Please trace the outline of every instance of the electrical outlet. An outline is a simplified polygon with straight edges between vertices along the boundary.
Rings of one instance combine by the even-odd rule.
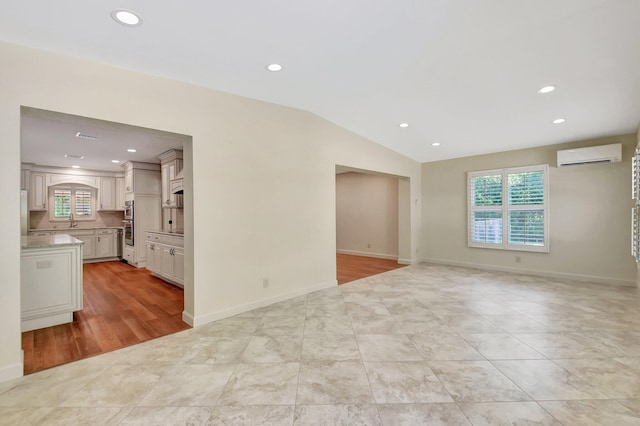
[[[263,288],[268,288],[269,286],[269,279],[267,278],[263,278]]]
[[[519,256],[515,256],[515,263],[521,263],[521,257]]]

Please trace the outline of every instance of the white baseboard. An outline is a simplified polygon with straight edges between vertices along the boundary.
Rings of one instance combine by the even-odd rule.
[[[415,262],[410,259],[398,259],[398,264],[409,265],[411,265]]]
[[[194,327],[196,327],[239,314],[276,303],[318,291],[337,286],[337,279],[322,283],[280,295],[241,305],[225,310],[194,317],[188,316],[189,320],[185,319],[186,312],[183,312],[183,320]]]
[[[19,378],[23,376],[24,367],[22,362],[18,363],[12,364],[0,368],[0,383],[12,380]]]
[[[567,273],[551,271],[547,271],[492,265],[480,264],[439,259],[434,259],[428,258],[426,259],[421,259],[421,262],[453,266],[467,267],[469,268],[493,271],[507,272],[521,274],[563,279],[585,282],[599,283],[622,286],[636,286],[636,281],[632,280],[628,280],[606,277]]]
[[[188,324],[193,327],[194,325],[194,318],[192,314],[188,313],[185,311],[183,311],[182,314],[182,321]]]
[[[336,252],[342,254],[354,255],[361,256],[377,258],[386,259],[397,260],[398,256],[396,255],[392,255],[376,253],[364,252],[359,251],[347,250],[338,249]]]

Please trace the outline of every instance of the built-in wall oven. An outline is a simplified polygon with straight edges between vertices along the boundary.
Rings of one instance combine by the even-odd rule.
[[[125,207],[123,224],[124,226],[124,240],[126,245],[130,246],[134,246],[134,201],[133,200],[129,201],[125,201]]]

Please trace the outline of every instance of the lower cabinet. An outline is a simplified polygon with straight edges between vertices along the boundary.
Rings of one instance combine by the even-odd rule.
[[[147,259],[146,266],[152,273],[160,278],[180,286],[184,286],[184,245],[182,236],[173,235],[169,235],[153,232],[146,232],[145,238]]]
[[[48,231],[32,231],[28,234],[30,235],[68,234],[84,242],[82,253],[82,261],[92,261],[117,258],[118,254],[117,245],[117,228],[99,228],[95,229],[91,229],[71,229]]]

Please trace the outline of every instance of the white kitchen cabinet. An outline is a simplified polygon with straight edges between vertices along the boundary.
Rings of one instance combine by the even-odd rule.
[[[125,178],[116,178],[116,210],[125,210],[125,195],[126,191],[125,188],[126,184],[125,182]]]
[[[117,256],[117,249],[116,245],[117,241],[116,234],[114,229],[97,229],[96,232],[96,237],[95,258],[109,258]]]
[[[29,237],[23,242],[21,250],[21,328],[22,332],[73,322],[73,312],[83,309],[83,280],[81,256],[83,249],[83,245],[70,237],[50,235],[44,236]]]
[[[134,178],[134,174],[133,169],[126,169],[125,172],[124,182],[125,186],[125,193],[133,193],[134,191],[134,181],[133,183]]]
[[[99,197],[98,210],[101,211],[111,211],[116,210],[116,178],[110,177],[100,177]]]
[[[21,185],[20,189],[23,190],[29,190],[29,184],[30,170],[26,169],[21,169]]]
[[[47,187],[46,174],[38,172],[31,172],[29,179],[29,211],[47,211]]]
[[[183,204],[183,196],[180,194],[174,194],[171,190],[171,182],[182,169],[183,167],[182,150],[178,150],[172,149],[161,154],[157,157],[161,160],[162,200],[162,208],[182,208]]]
[[[156,276],[162,279],[181,286],[184,286],[184,239],[182,235],[158,232],[146,232],[145,237],[147,252],[147,262],[146,267]]]

